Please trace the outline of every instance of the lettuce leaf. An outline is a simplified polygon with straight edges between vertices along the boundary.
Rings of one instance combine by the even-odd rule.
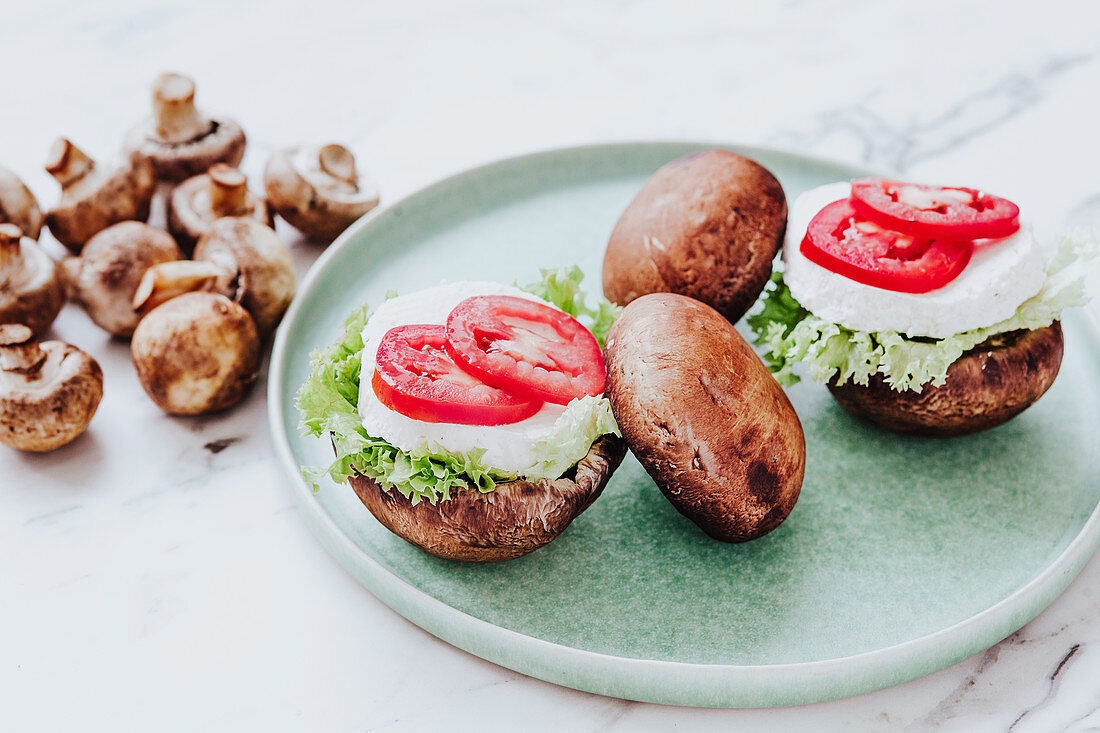
[[[841,384],[851,381],[864,386],[874,374],[882,374],[886,382],[898,391],[919,390],[926,384],[943,385],[949,366],[966,352],[994,335],[1024,329],[1035,329],[1050,325],[1066,308],[1083,305],[1087,300],[1085,289],[1086,262],[1096,257],[1100,248],[1096,232],[1080,229],[1061,236],[1058,247],[1045,263],[1046,278],[1039,292],[1023,303],[1011,317],[991,326],[961,333],[942,339],[912,339],[893,331],[871,332],[855,331],[814,316],[793,297],[783,281],[782,272],[775,273],[758,310],[747,319],[756,336],[756,343],[766,347],[765,360],[779,382],[788,386],[800,381],[794,370],[795,363],[802,363],[811,378],[822,383],[834,379]]]
[[[363,345],[362,331],[371,311],[365,304],[346,318],[343,337],[328,349],[315,351],[311,356],[311,374],[297,394],[296,405],[302,416],[301,425],[304,434],[332,441],[336,458],[327,468],[303,466],[301,471],[316,493],[324,476],[339,484],[357,472],[378,481],[384,488],[395,488],[414,503],[424,500],[434,503],[449,498],[454,490],[492,491],[498,483],[517,479],[516,474],[498,470],[481,461],[481,452],[455,453],[429,447],[411,454],[367,433],[358,412],[359,380]],[[526,474],[529,479],[557,478],[585,454],[600,435],[619,432],[606,399],[588,397],[572,401],[556,424],[554,433],[534,446],[540,462]],[[522,288],[561,307],[592,328],[601,342],[619,310],[602,300],[594,309],[588,308],[579,286],[584,274],[575,267],[568,270],[542,270],[542,281]]]

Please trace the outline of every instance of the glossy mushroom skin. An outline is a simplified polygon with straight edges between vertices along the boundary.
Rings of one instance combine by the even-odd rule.
[[[146,270],[158,264],[179,260],[182,255],[173,238],[164,231],[140,222],[126,221],[106,228],[88,240],[80,256],[66,259],[61,270],[65,273],[66,286],[74,300],[80,304],[96,324],[114,336],[126,338],[131,336],[139,321],[139,314],[135,312],[133,305],[134,294]]]
[[[786,229],[787,205],[782,186],[768,170],[749,158],[724,150],[710,150],[683,157],[663,166],[649,179],[623,213],[611,234],[603,264],[603,288],[606,298],[622,306],[648,293],[669,292],[690,296],[709,304],[732,322],[738,321],[756,300],[768,280]]]
[[[36,241],[21,235],[20,230],[14,224],[0,224],[0,323],[19,323],[28,326],[36,337],[49,329],[65,302],[65,293],[57,264]]]
[[[454,492],[450,499],[433,504],[423,500],[415,505],[395,489],[385,490],[375,481],[362,475],[353,475],[349,481],[362,502],[386,528],[428,553],[449,560],[492,562],[514,559],[545,545],[560,535],[571,522],[596,500],[625,455],[625,444],[617,436],[605,435],[595,442],[585,457],[563,478],[533,482],[521,480],[499,484],[489,494],[468,490]]]
[[[169,196],[167,210],[168,228],[184,252],[191,252],[197,242],[210,228],[213,222],[219,218],[230,216],[251,218],[269,227],[274,226],[274,219],[265,199],[248,190],[246,177],[235,168],[219,163],[206,172],[188,179],[174,188]]]
[[[215,163],[224,163],[234,167],[240,164],[246,148],[246,137],[240,125],[232,119],[222,116],[212,117],[194,106],[195,87],[192,80],[181,75],[168,73],[158,77],[153,86],[153,114],[134,127],[128,134],[123,149],[149,162],[158,181],[176,183],[204,173]]]
[[[100,366],[92,357],[74,346],[58,341],[36,342],[24,326],[0,325],[0,443],[24,451],[45,452],[57,449],[71,442],[85,431],[96,411],[103,395],[103,376]]]
[[[1051,386],[1057,376],[1063,355],[1064,343],[1060,323],[1056,321],[1049,327],[997,335],[963,355],[949,367],[945,383],[939,387],[928,383],[920,390],[895,391],[878,374],[865,387],[851,383],[827,385],[834,398],[845,410],[880,427],[899,433],[939,437],[950,437],[975,433],[1003,424],[1036,402]]]
[[[281,217],[308,237],[318,242],[329,243],[356,220],[378,205],[379,195],[376,187],[357,172],[354,157],[346,148],[334,144],[316,148],[296,146],[275,151],[269,159],[264,172],[264,186],[269,203]]]
[[[47,169],[62,185],[60,201],[46,213],[46,223],[55,238],[75,253],[79,253],[85,242],[95,234],[113,224],[129,220],[144,221],[148,218],[156,184],[151,164],[140,158],[128,156],[110,165],[98,165],[67,140],[61,139],[53,147]]]
[[[799,495],[805,471],[805,442],[801,424],[787,396],[752,349],[723,315],[697,300],[674,294],[649,294],[629,303],[611,329],[606,343],[607,391],[618,424],[629,447],[669,501],[711,537],[731,543],[753,540],[775,529],[790,513]]]
[[[38,240],[43,222],[43,215],[36,198],[27,186],[15,173],[0,165],[0,223],[10,223],[19,227],[25,237]]]
[[[218,293],[199,292],[185,294],[170,300],[154,309],[139,322],[131,342],[131,354],[140,381],[147,394],[165,412],[176,415],[197,415],[223,410],[239,402],[256,382],[260,357],[259,338],[253,320],[243,308]]]

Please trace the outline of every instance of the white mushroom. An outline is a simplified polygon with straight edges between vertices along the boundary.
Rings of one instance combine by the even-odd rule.
[[[264,198],[249,191],[246,176],[237,169],[223,163],[216,163],[205,173],[192,177],[180,184],[172,191],[168,204],[168,228],[184,251],[190,252],[200,237],[207,231],[214,220],[228,216],[240,216],[252,218],[268,226],[273,225],[273,219]]]
[[[319,148],[298,146],[276,151],[270,158],[265,168],[264,183],[269,203],[279,215],[310,238],[327,243],[332,241],[354,221],[379,204],[378,187],[358,173],[353,153],[341,145],[329,144]]]
[[[174,183],[204,173],[214,164],[220,162],[235,166],[239,164],[243,156],[246,144],[244,132],[236,122],[226,117],[213,117],[196,108],[194,101],[195,85],[189,77],[167,72],[158,77],[153,86],[153,115],[133,128],[127,137],[124,148],[151,162],[155,169],[157,180]]]
[[[61,201],[46,214],[46,222],[52,234],[65,246],[78,253],[89,238],[109,226],[122,221],[147,219],[155,189],[155,182],[151,165],[146,161],[132,156],[126,157],[112,165],[100,166],[65,138],[61,138],[52,146],[46,169],[62,186]]]
[[[218,411],[237,403],[249,390],[257,378],[260,354],[259,337],[253,320],[245,310],[222,295],[197,291],[174,298],[154,309],[140,321],[131,341],[132,358],[142,387],[159,407],[170,414],[194,415]]]
[[[113,335],[126,338],[132,335],[139,319],[132,306],[135,293],[147,269],[158,264],[180,260],[181,254],[175,242],[166,232],[143,223],[130,221],[116,224],[98,233],[88,241],[79,257],[70,257],[63,262],[62,270],[67,289],[72,299],[82,305],[94,322]]]
[[[0,223],[12,223],[19,227],[25,236],[37,240],[43,223],[43,215],[36,199],[32,192],[18,176],[6,168],[0,165]]]
[[[35,336],[46,331],[53,322],[65,301],[65,294],[56,263],[36,241],[21,235],[19,228],[13,224],[0,224],[0,323],[20,323],[29,327]]]
[[[97,408],[103,394],[103,376],[98,363],[87,354],[73,346],[59,341],[36,342],[30,329],[21,324],[0,325],[0,442],[19,450],[39,452],[50,451],[69,443],[85,431]]]

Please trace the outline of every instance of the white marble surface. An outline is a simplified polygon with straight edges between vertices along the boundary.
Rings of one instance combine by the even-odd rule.
[[[0,34],[8,61],[0,89],[8,102],[0,126],[0,161],[23,175],[45,204],[57,193],[41,167],[52,138],[64,133],[92,154],[108,155],[145,108],[149,81],[161,70],[181,70],[198,78],[200,103],[236,115],[252,137],[245,170],[256,176],[272,146],[303,140],[348,140],[390,200],[463,167],[515,153],[582,142],[662,138],[710,139],[790,147],[895,169],[911,177],[981,184],[1026,201],[1053,225],[1099,223],[1100,5],[1085,0],[889,3],[870,0],[758,2],[465,2],[198,2],[4,0]],[[440,642],[389,610],[347,576],[312,537],[294,511],[268,442],[263,382],[240,408],[214,418],[176,419],[161,415],[136,384],[126,345],[106,338],[78,308],[65,308],[54,333],[91,351],[106,371],[106,396],[87,436],[47,457],[0,451],[0,729],[15,731],[96,730],[618,730],[807,729],[1081,731],[1100,729],[1100,558],[1094,558],[1063,596],[1023,630],[986,652],[921,680],[847,700],[778,710],[692,710],[619,701],[560,688],[494,666]],[[320,252],[285,230],[301,273]]]

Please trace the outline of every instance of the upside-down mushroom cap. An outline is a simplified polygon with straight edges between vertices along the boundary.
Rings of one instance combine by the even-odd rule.
[[[195,86],[192,80],[179,74],[167,73],[157,78],[153,86],[153,115],[135,126],[127,136],[124,149],[134,153],[151,164],[159,181],[175,183],[203,173],[216,163],[224,163],[236,167],[243,157],[246,145],[245,135],[238,122],[223,116],[211,116],[195,107]]]
[[[74,346],[58,341],[36,342],[29,328],[21,324],[0,325],[0,442],[19,450],[41,452],[53,450],[69,443],[84,432],[95,413],[103,393],[103,375],[98,363],[90,356]]]
[[[199,238],[208,231],[212,223],[219,218],[233,216],[251,218],[268,226],[273,226],[274,221],[264,198],[249,191],[246,176],[237,169],[223,163],[217,163],[206,172],[188,179],[174,188],[168,200],[168,227],[182,249],[191,252]]]
[[[87,242],[79,257],[71,257],[64,261],[62,269],[70,296],[83,307],[94,322],[112,335],[124,338],[131,336],[140,318],[132,304],[138,286],[147,270],[155,265],[180,260],[181,254],[172,237],[162,230],[140,222],[129,221],[116,224],[98,233]]]
[[[65,301],[65,293],[56,263],[36,241],[21,235],[19,228],[13,224],[0,224],[0,323],[20,323],[29,327],[35,336],[45,332],[54,321]]]
[[[126,156],[112,165],[99,165],[66,139],[62,138],[54,143],[46,169],[62,186],[60,201],[46,213],[46,222],[52,234],[63,244],[75,253],[79,253],[85,242],[95,234],[113,224],[129,220],[143,221],[147,219],[156,185],[152,167],[147,161],[133,156]]]
[[[604,435],[594,443],[586,456],[568,473],[559,479],[534,482],[520,480],[499,484],[489,493],[467,490],[453,492],[450,498],[433,504],[423,500],[415,505],[396,489],[384,490],[376,481],[361,475],[353,475],[349,481],[362,502],[385,527],[412,544],[438,557],[454,560],[485,562],[509,560],[522,556],[552,541],[598,497],[625,455],[625,443],[615,435]]]
[[[10,223],[19,227],[25,236],[35,240],[39,237],[43,221],[43,215],[35,196],[20,178],[7,168],[0,166],[0,223]]]
[[[377,187],[357,171],[354,155],[342,145],[330,144],[320,147],[297,146],[274,151],[265,167],[264,184],[269,203],[279,215],[309,238],[326,243],[331,242],[353,222],[376,206],[380,200]]]

